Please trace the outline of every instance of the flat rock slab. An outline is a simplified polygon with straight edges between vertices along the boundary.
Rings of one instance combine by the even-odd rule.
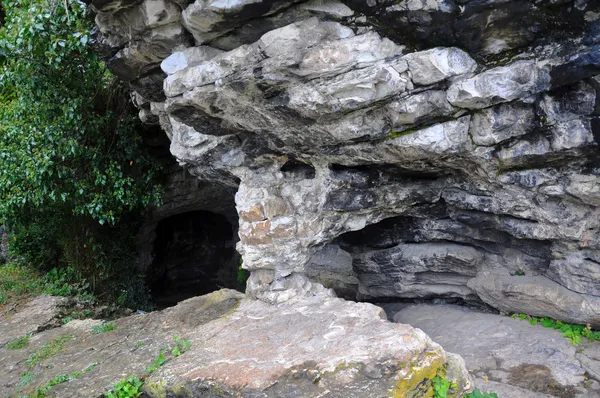
[[[61,312],[61,307],[68,302],[68,298],[45,295],[41,295],[21,304],[4,309],[0,314],[0,347],[4,346],[9,342],[20,337],[37,331],[52,321]]]
[[[469,370],[476,376],[475,386],[483,390],[497,392],[500,398],[527,397],[533,398],[551,396],[570,398],[575,397],[600,397],[599,384],[586,382],[584,375],[594,377],[586,368],[592,369],[600,363],[595,360],[600,344],[589,344],[587,348],[574,346],[556,330],[544,328],[540,325],[532,326],[527,322],[504,316],[478,312],[462,307],[450,305],[413,305],[401,309],[392,316],[395,322],[405,323],[421,329],[447,350],[457,353],[463,357]],[[586,353],[587,367],[578,359],[582,355],[579,351]]]
[[[69,382],[55,385],[47,395],[64,398],[88,396],[99,397],[119,380],[130,375],[146,376],[146,366],[152,364],[165,344],[173,348],[174,336],[189,339],[192,347],[179,358],[167,353],[167,362],[146,379],[144,390],[148,397],[229,397],[416,397],[426,396],[431,380],[445,363],[459,386],[459,396],[471,386],[463,360],[456,356],[449,356],[423,332],[410,326],[387,322],[382,310],[374,305],[349,302],[335,298],[325,299],[317,297],[296,302],[293,306],[272,306],[262,302],[245,299],[243,294],[230,290],[222,290],[208,295],[187,300],[163,311],[131,316],[114,321],[116,329],[104,333],[92,334],[90,330],[101,321],[72,321],[60,327],[35,334],[24,349],[16,350],[0,349],[0,396],[22,395],[33,391],[58,375],[71,375]],[[19,385],[28,366],[25,361],[44,346],[53,345],[59,339],[66,340],[61,348],[29,369],[34,379],[25,385]]]

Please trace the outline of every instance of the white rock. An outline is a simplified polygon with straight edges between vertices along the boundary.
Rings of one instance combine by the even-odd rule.
[[[412,79],[415,84],[422,85],[428,85],[436,83],[452,77],[467,74],[471,74],[477,68],[477,63],[465,52],[457,48],[444,48],[440,47],[425,51],[408,54],[404,58],[407,62],[412,75]]]
[[[223,51],[207,46],[201,46],[197,47],[192,47],[176,52],[172,54],[161,62],[161,69],[169,75],[189,67],[197,66],[203,62],[209,60],[222,53]]]
[[[525,97],[537,91],[541,88],[536,86],[537,76],[536,64],[532,61],[519,61],[508,66],[495,68],[482,73],[472,78],[457,82],[451,85],[448,90],[448,101],[452,104],[459,107],[471,109],[479,109],[488,107],[499,103],[512,101],[518,98]]]
[[[534,127],[534,112],[531,106],[520,104],[502,104],[495,107],[485,109],[479,112],[474,113],[471,121],[470,132],[475,144],[488,146],[497,144],[513,137],[524,135],[531,131]]]

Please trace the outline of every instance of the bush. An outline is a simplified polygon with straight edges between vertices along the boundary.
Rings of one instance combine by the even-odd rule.
[[[134,108],[130,102],[127,88],[108,72],[93,50],[93,40],[90,34],[93,23],[89,9],[83,2],[69,2],[57,0],[8,0],[3,2],[4,23],[0,30],[0,218],[11,231],[11,251],[30,264],[45,271],[55,268],[69,273],[69,283],[76,283],[105,298],[118,299],[120,304],[134,306],[139,302],[146,306],[147,292],[133,272],[135,264],[135,247],[133,240],[144,210],[150,206],[160,204],[161,189],[156,180],[161,163],[151,157],[141,138],[141,127]]]

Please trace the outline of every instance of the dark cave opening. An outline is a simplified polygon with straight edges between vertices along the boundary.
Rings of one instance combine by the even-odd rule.
[[[154,259],[147,273],[147,281],[156,307],[160,309],[174,305],[185,299],[209,293],[222,288],[238,288],[237,274],[240,257],[235,249],[236,235],[235,228],[225,216],[207,211],[192,211],[169,217],[159,222],[156,228],[156,237],[154,241]]]

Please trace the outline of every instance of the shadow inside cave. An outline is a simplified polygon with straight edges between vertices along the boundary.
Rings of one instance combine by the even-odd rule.
[[[208,211],[191,211],[169,217],[159,222],[156,228],[156,237],[154,241],[154,258],[148,270],[146,278],[155,306],[160,309],[175,305],[181,301],[196,296],[203,295],[222,288],[230,288],[234,289],[238,287],[237,274],[240,258],[235,248],[236,232],[234,227],[225,216]]]

